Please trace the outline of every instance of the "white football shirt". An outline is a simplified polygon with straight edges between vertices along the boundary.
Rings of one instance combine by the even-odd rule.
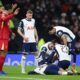
[[[32,18],[31,21],[29,21],[26,19],[22,19],[23,24],[23,28],[25,37],[29,38],[28,39],[28,43],[31,43],[36,42],[34,34],[35,23],[35,19]],[[24,39],[23,41],[25,43],[26,43]]]
[[[72,31],[65,27],[61,26],[57,26],[53,27],[56,28],[56,35],[58,36],[62,36],[62,35],[66,37],[68,42],[70,42],[75,39],[75,36]]]
[[[57,44],[56,43],[55,48],[59,56],[59,61],[66,60],[71,61],[71,55],[69,53],[69,48],[65,45]]]

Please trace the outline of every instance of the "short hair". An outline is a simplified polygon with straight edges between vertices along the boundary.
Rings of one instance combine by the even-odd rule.
[[[7,4],[6,6],[5,4],[5,9],[8,10],[12,9],[12,5],[11,4]]]
[[[27,13],[33,14],[33,11],[32,10],[28,10]]]
[[[51,27],[50,25],[47,29],[47,31],[49,31],[53,29],[52,25]]]
[[[50,41],[54,44],[57,42],[55,38],[54,40]]]

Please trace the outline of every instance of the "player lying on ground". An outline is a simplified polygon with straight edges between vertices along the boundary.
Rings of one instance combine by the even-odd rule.
[[[63,45],[55,43],[53,44],[54,48],[53,46],[53,52],[49,55],[48,62],[45,63],[47,64],[40,65],[38,68],[34,69],[35,70],[28,73],[31,74],[36,73],[41,74],[53,74],[51,75],[55,74],[66,75],[69,73],[67,71],[69,66],[70,66],[71,59],[71,55],[69,53],[69,48],[65,45]],[[56,65],[52,64],[51,62],[54,58],[55,53],[57,56],[58,54],[58,64]]]

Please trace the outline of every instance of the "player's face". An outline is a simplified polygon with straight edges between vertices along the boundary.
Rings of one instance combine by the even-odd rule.
[[[8,11],[6,10],[4,10],[3,13],[4,15],[8,15]]]
[[[55,34],[56,30],[54,27],[53,29],[49,31],[49,34]]]
[[[51,50],[53,50],[55,45],[51,43],[48,45],[48,48]]]
[[[5,10],[3,6],[1,7],[0,8],[0,12],[3,12]]]
[[[57,29],[53,28],[53,34],[57,31],[55,30]]]
[[[9,9],[8,12],[8,14],[12,13],[12,9]]]
[[[31,13],[27,13],[26,16],[27,19],[30,20],[32,19],[33,14]]]

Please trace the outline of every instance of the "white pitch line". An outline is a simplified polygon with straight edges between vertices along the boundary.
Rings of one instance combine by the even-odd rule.
[[[12,77],[0,76],[0,78],[6,79],[9,78],[7,79],[12,79],[23,80],[50,80],[52,79],[47,79],[35,78],[28,78],[16,77]]]

